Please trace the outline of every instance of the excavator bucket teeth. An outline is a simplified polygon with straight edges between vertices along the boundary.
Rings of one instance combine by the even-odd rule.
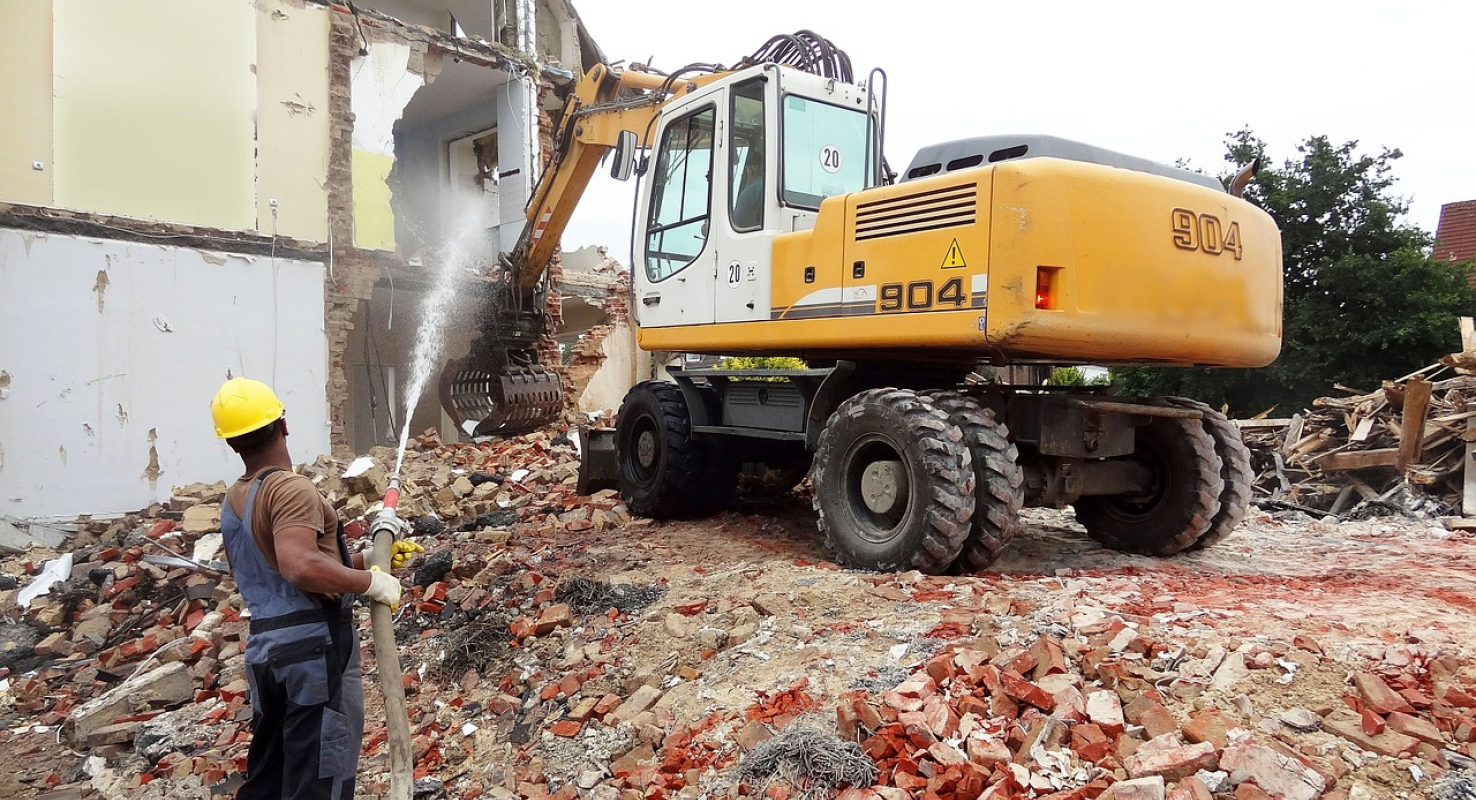
[[[439,389],[442,405],[459,429],[476,436],[512,436],[534,431],[557,420],[562,410],[563,392],[559,375],[539,365],[509,368],[499,375],[487,368],[462,360],[448,363],[441,376]]]

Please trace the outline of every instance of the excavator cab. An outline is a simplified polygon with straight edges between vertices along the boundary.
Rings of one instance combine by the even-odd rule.
[[[775,239],[782,234],[813,229],[822,201],[877,186],[883,175],[878,139],[881,128],[868,88],[773,64],[763,64],[733,73],[667,105],[662,112],[637,202],[633,309],[642,331],[695,325],[767,321],[773,318],[772,291],[773,271]]]
[[[527,222],[514,251],[501,257],[501,278],[489,294],[471,354],[444,367],[439,386],[442,405],[459,429],[471,435],[518,435],[554,422],[563,411],[563,392],[558,373],[542,365],[553,354],[546,331],[547,267],[570,215],[602,158],[613,149],[611,172],[619,180],[640,173],[636,226],[634,316],[640,326],[654,328],[770,319],[770,266],[775,235],[812,228],[822,199],[863,189],[880,181],[880,122],[868,88],[854,85],[848,58],[821,37],[804,32],[775,37],[733,69],[695,64],[667,75],[636,65],[624,70],[598,65],[589,70],[568,98],[553,138],[553,152],[528,205]]]

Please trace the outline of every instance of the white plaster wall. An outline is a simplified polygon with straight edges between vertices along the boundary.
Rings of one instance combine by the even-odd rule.
[[[241,463],[225,444],[213,438],[209,401],[229,373],[272,383],[288,410],[294,461],[309,461],[329,450],[322,264],[167,247],[0,229],[0,514],[25,518],[133,511],[169,497],[171,486],[238,477]],[[157,477],[151,475],[151,458],[157,459]]]

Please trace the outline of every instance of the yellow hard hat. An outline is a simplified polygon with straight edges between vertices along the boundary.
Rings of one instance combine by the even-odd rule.
[[[216,434],[220,439],[229,439],[255,431],[281,418],[285,412],[283,405],[270,387],[259,381],[243,378],[232,378],[224,383],[212,401],[211,408]]]

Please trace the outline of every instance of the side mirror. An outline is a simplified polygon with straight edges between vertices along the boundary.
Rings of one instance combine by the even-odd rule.
[[[633,131],[624,130],[619,133],[613,152],[611,175],[614,179],[622,181],[629,180],[634,171],[638,145],[637,135]]]

